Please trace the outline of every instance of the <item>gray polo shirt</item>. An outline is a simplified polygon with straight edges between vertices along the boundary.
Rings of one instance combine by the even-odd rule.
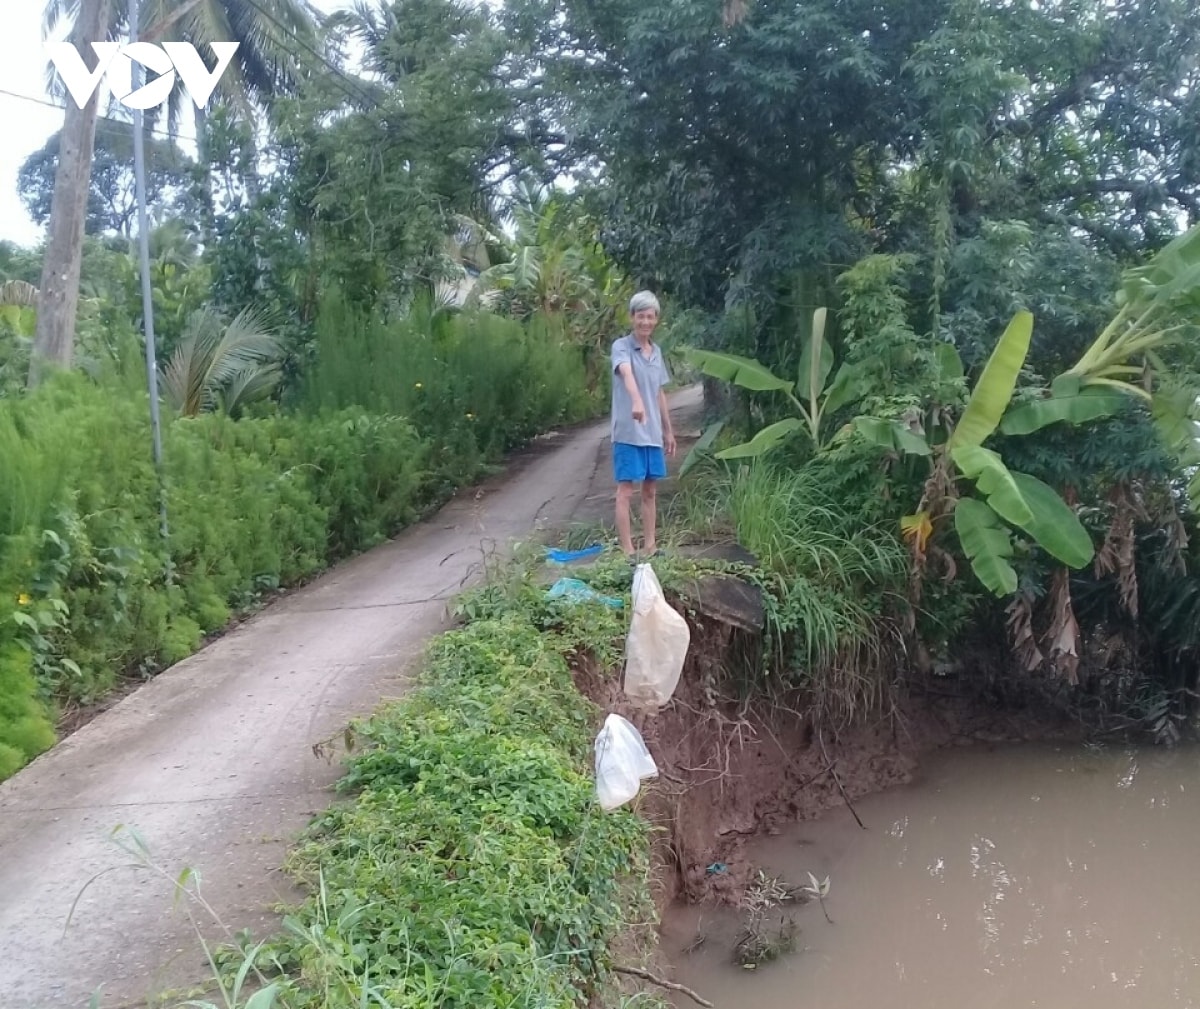
[[[659,401],[659,390],[670,381],[660,345],[651,342],[651,355],[647,358],[639,348],[636,338],[630,333],[615,341],[611,350],[612,368],[612,442],[643,446],[663,447],[663,427]],[[646,413],[644,422],[635,422],[632,416],[632,400],[617,369],[624,362],[632,365],[634,378],[640,393]]]

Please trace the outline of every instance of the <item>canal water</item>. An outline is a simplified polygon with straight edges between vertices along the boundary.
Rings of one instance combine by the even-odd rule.
[[[818,902],[785,903],[767,913],[772,930],[789,917],[797,929],[794,952],[747,970],[733,956],[744,915],[707,908],[675,907],[664,922],[663,948],[676,978],[722,1009],[1180,1009],[1200,1009],[1200,750],[1021,746],[949,750],[927,759],[914,783],[855,802],[864,830],[845,807],[755,841],[746,851],[753,864],[788,889],[828,877],[827,920]]]

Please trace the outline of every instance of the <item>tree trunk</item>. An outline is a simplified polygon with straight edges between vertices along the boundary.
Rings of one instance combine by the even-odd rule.
[[[99,88],[82,111],[68,95],[49,223],[29,381],[31,387],[37,384],[50,366],[70,368],[73,356],[82,252],[98,111],[99,93]],[[88,43],[105,39],[109,28],[111,0],[82,0],[72,39],[91,69],[97,60]]]
[[[254,116],[250,115],[247,122],[248,134],[241,148],[240,156],[242,181],[246,195],[247,205],[251,206],[256,202],[260,192],[260,182],[258,174],[258,154],[256,130],[257,126]]]
[[[207,251],[212,242],[215,229],[215,203],[212,173],[211,148],[207,112],[205,108],[196,107],[194,117],[197,152],[198,188],[197,196],[200,203],[200,219],[199,223],[200,241]]]

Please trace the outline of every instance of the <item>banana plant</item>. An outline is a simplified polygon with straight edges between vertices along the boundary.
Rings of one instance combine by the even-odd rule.
[[[1195,383],[1178,376],[1195,371],[1196,359],[1166,363],[1162,355],[1169,350],[1190,350],[1200,329],[1200,224],[1181,234],[1143,265],[1126,271],[1116,297],[1118,312],[1072,367],[1054,380],[1047,395],[1012,408],[1003,419],[1000,430],[1007,435],[1025,435],[1055,423],[1081,424],[1115,415],[1137,401],[1148,406],[1161,440],[1183,469],[1192,474],[1200,458],[1195,441],[1198,433]],[[1200,509],[1200,476],[1192,475],[1188,490],[1192,505]]]
[[[1065,375],[1079,380],[1083,386],[1105,386],[1150,402],[1153,392],[1142,383],[1148,367],[1162,350],[1196,335],[1200,313],[1200,224],[1176,237],[1144,265],[1125,271],[1117,298],[1118,312],[1080,359]]]
[[[1149,404],[1166,442],[1170,444],[1173,427],[1181,421],[1177,397],[1168,392],[1162,398],[1154,385],[1166,381],[1173,372],[1160,356],[1166,349],[1191,343],[1200,328],[1200,224],[1177,237],[1143,265],[1126,271],[1116,297],[1118,312],[1073,366],[1053,381],[1049,396],[1015,407],[1004,419],[1001,430],[1006,434],[1027,434],[1056,422],[1079,424],[1116,414],[1133,400]]]
[[[38,297],[38,289],[25,281],[12,280],[0,284],[0,320],[5,321],[15,334],[20,337],[32,336],[32,325]]]
[[[1094,558],[1094,544],[1072,509],[1053,488],[1033,476],[1009,470],[1000,455],[983,444],[1001,425],[1031,344],[1033,316],[1023,310],[1015,315],[992,353],[957,423],[940,445],[894,422],[873,418],[856,418],[855,429],[877,444],[906,453],[932,457],[932,471],[917,511],[901,520],[901,530],[912,545],[917,564],[922,563],[937,520],[952,515],[955,532],[977,578],[999,597],[1015,593],[1019,581],[1011,560],[1014,555],[1013,527],[1025,533],[1048,553],[1070,568],[1083,568]],[[960,497],[953,488],[960,476],[974,485],[978,497]]]
[[[826,339],[827,309],[823,307],[814,310],[810,337],[804,342],[795,382],[778,377],[769,368],[750,358],[732,354],[691,349],[684,356],[705,375],[726,381],[752,392],[783,392],[799,414],[763,427],[751,440],[719,451],[715,456],[723,460],[757,458],[777,448],[797,431],[805,430],[815,449],[824,448],[823,424],[828,416],[862,397],[857,370],[845,363],[834,373],[834,356],[832,348]]]

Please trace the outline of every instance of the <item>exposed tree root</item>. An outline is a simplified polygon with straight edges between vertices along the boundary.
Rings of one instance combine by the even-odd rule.
[[[632,967],[614,966],[614,970],[619,973],[639,978],[662,988],[679,992],[687,996],[699,1005],[713,1009],[714,1003],[705,999],[688,987],[657,976],[643,969]]]

